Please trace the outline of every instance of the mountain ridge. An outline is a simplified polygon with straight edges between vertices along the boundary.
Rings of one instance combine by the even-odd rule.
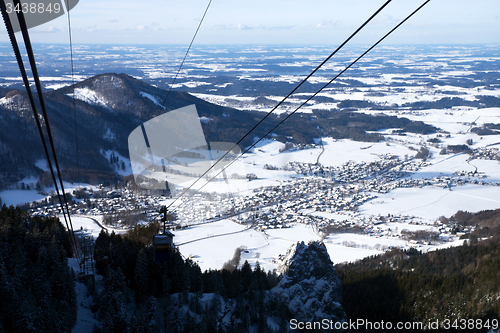
[[[171,110],[195,104],[207,142],[240,142],[241,148],[250,146],[256,138],[262,137],[282,120],[281,116],[272,114],[248,136],[242,139],[266,114],[258,111],[239,110],[213,104],[181,91],[167,91],[148,84],[126,74],[104,73],[76,83],[74,89],[70,86],[44,93],[47,111],[64,180],[74,182],[112,184],[123,177],[117,172],[115,163],[107,156],[110,152],[128,159],[128,136],[137,127],[146,121]],[[0,172],[0,190],[29,177],[36,177],[40,183],[37,188],[52,185],[50,174],[36,165],[45,158],[26,93],[16,90],[1,90],[5,95],[0,98],[1,115],[0,126],[5,129],[0,134],[0,162],[4,166]],[[419,133],[427,133],[437,130],[433,126],[393,116],[376,116],[348,111],[328,112],[319,110],[312,113],[296,113],[272,132],[273,138],[282,142],[313,143],[315,138],[331,136],[336,139],[345,138],[361,141],[380,141],[384,138],[375,131],[385,128],[401,128],[407,131]],[[119,165],[128,161],[118,160]]]
[[[165,107],[160,106],[158,101],[164,102],[168,91],[157,88],[125,74],[104,73],[75,84],[75,99],[72,98],[73,88],[67,87],[44,93],[47,111],[53,132],[58,157],[66,180],[95,183],[104,181],[111,182],[119,179],[109,162],[102,151],[115,151],[123,156],[128,157],[127,138],[131,131],[144,122],[170,110],[193,104],[197,106],[199,115],[214,120],[203,124],[207,140],[235,142],[263,116],[262,114],[228,108],[211,104],[187,93],[171,91]],[[44,185],[50,185],[50,176],[36,165],[36,161],[45,158],[26,93],[16,90],[8,90],[0,100],[0,109],[4,109],[9,116],[0,118],[0,125],[7,129],[0,136],[0,161],[5,165],[0,176],[0,188],[5,187],[21,180],[27,176],[39,177]],[[76,176],[78,160],[80,161],[80,173],[84,174],[81,180]],[[85,99],[85,91],[97,99],[93,102],[91,98]],[[76,150],[76,136],[78,140],[78,157]],[[245,144],[251,144],[250,137]],[[38,99],[34,102],[39,106]],[[151,98],[157,98],[156,103]],[[262,129],[255,134],[262,133]]]

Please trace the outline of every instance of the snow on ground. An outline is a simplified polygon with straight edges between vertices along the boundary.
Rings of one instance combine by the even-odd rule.
[[[321,239],[318,235],[314,233],[310,226],[302,224],[294,224],[291,228],[267,230],[265,234],[252,229],[244,229],[244,226],[226,220],[197,226],[188,229],[176,231],[174,240],[179,246],[180,252],[186,257],[190,257],[200,265],[201,270],[214,269],[220,269],[225,262],[229,261],[237,248],[242,246],[247,250],[242,252],[240,266],[246,260],[253,266],[257,261],[265,271],[277,268],[278,264],[275,260],[279,254],[284,254],[289,247],[296,242],[301,241],[307,242]],[[350,262],[373,255],[379,254],[389,247],[408,247],[408,242],[394,237],[372,237],[367,235],[347,234],[337,234],[326,237],[325,243],[333,263]],[[432,229],[432,226],[417,226],[405,224],[399,224],[399,230],[410,229]],[[181,244],[190,240],[195,240],[191,243]],[[239,233],[233,233],[239,230],[245,230]],[[448,242],[440,246],[447,246]]]
[[[75,286],[76,298],[78,308],[77,315],[77,320],[75,325],[70,332],[75,333],[87,333],[93,331],[94,325],[98,325],[99,323],[95,318],[90,308],[93,302],[92,295],[87,295],[88,291],[86,285],[77,281]],[[77,275],[80,269],[78,259],[74,258],[68,259],[68,264],[73,270]],[[102,277],[96,274],[96,279],[102,279]]]
[[[174,242],[179,245],[180,252],[186,257],[191,257],[200,267],[203,271],[209,269],[218,269],[222,268],[223,264],[231,259],[236,249],[242,246],[248,251],[241,254],[240,266],[246,259],[252,266],[258,261],[262,268],[266,270],[272,270],[277,268],[277,264],[273,262],[273,258],[278,254],[285,254],[287,249],[293,244],[298,241],[320,240],[320,237],[312,231],[311,227],[305,225],[299,224],[294,225],[290,228],[268,230],[265,234],[252,229],[246,229],[245,226],[227,220],[223,220],[218,222],[195,226],[188,229],[180,230],[174,232],[175,235]],[[181,244],[190,240],[196,240],[194,242]]]
[[[213,181],[207,184],[205,180],[200,180],[193,188],[197,189],[203,186],[203,192],[232,193],[237,193],[240,195],[249,195],[253,189],[268,186],[275,185],[282,181],[295,176],[294,172],[279,170],[267,170],[263,168],[266,163],[281,168],[290,162],[295,160],[314,163],[321,150],[319,149],[307,149],[290,152],[279,153],[279,149],[285,146],[283,143],[272,140],[262,140],[249,152],[229,166],[225,171],[226,178],[221,174]],[[246,174],[255,174],[257,179],[250,181],[246,179]],[[212,177],[221,170],[218,167],[209,177]],[[181,184],[183,186],[187,186],[194,182],[194,178],[192,181]]]
[[[325,151],[324,151],[319,160],[322,165],[335,166],[341,165],[351,160],[357,162],[372,162],[378,159],[378,155],[387,154],[391,154],[401,156],[401,157],[412,152],[409,149],[401,145],[391,143],[388,145],[384,142],[375,143],[354,141],[346,139],[339,140],[335,140],[331,138],[322,138]]]
[[[4,105],[7,106],[13,102],[13,98],[9,98],[4,97],[0,98],[0,105]]]
[[[86,187],[84,188],[96,190],[99,188],[96,186],[85,183],[71,183],[63,181],[63,183],[64,189],[66,193],[73,193],[73,191],[79,188]],[[45,192],[50,193],[54,192],[55,194],[55,186],[50,186],[52,187],[45,187],[44,190]],[[58,190],[61,190],[60,186]]]
[[[33,189],[35,187],[37,180],[35,177],[27,177],[18,182],[18,184],[24,183],[30,186],[31,190],[25,190],[11,189],[0,191],[0,197],[2,200],[2,204],[6,204],[7,206],[14,205],[22,205],[28,202],[32,202],[37,201],[44,199],[48,197],[48,195],[39,193],[39,192]],[[73,183],[63,182],[65,193],[72,193],[76,189],[80,187],[92,188],[96,188],[95,186],[84,183]],[[45,187],[44,192],[49,194],[53,192],[55,193],[55,186]],[[42,160],[40,160],[36,163],[43,166]],[[61,190],[60,186],[59,188],[60,192]]]
[[[222,268],[223,264],[231,259],[236,249],[242,246],[245,246],[249,248],[257,248],[266,244],[265,239],[256,231],[252,229],[248,229],[237,234],[232,234],[204,239],[179,246],[180,252],[186,257],[191,257],[200,267],[203,271],[209,269],[218,269]],[[211,234],[212,230],[209,224],[202,226],[206,230],[206,234]],[[174,242],[177,243],[178,239],[174,237]],[[178,235],[182,231],[178,231],[174,234]]]
[[[39,159],[41,160],[37,160],[35,163],[36,166],[44,171],[49,171],[49,167],[46,159]]]
[[[475,121],[475,126],[480,126],[484,123],[499,123],[500,108],[481,109],[465,108],[452,110],[394,111],[384,111],[390,114],[395,114],[434,125],[451,133],[450,137],[440,136],[441,147],[430,146],[426,139],[437,137],[437,134],[423,135],[409,133],[405,136],[391,135],[392,129],[379,132],[392,140],[374,143],[322,138],[323,147],[278,152],[285,144],[272,140],[264,140],[225,171],[227,182],[222,177],[204,187],[203,192],[235,193],[251,196],[254,189],[277,184],[293,177],[302,177],[290,171],[264,169],[265,163],[280,168],[292,161],[311,163],[319,162],[324,165],[337,166],[349,161],[370,162],[379,159],[382,154],[393,154],[403,159],[405,155],[413,156],[417,153],[409,148],[419,149],[421,144],[426,144],[432,153],[428,165],[408,176],[415,179],[451,176],[457,171],[477,171],[487,176],[478,180],[496,183],[500,182],[499,162],[492,160],[467,160],[470,156],[466,154],[444,155],[438,154],[442,146],[464,143],[469,138],[473,140],[472,149],[500,142],[500,135],[480,137],[470,132],[471,123]],[[431,224],[441,216],[451,216],[459,210],[474,212],[482,210],[500,208],[500,186],[466,184],[462,186],[454,186],[450,189],[430,186],[410,188],[398,188],[360,206],[359,214],[366,216],[388,214],[410,216],[416,222],[423,222],[427,224],[414,224],[393,222],[376,225],[378,235],[334,234],[327,236],[325,243],[332,259],[336,263],[356,260],[379,253],[392,246],[407,248],[411,245],[404,240],[389,235],[405,230],[436,230]],[[309,226],[297,223],[286,229],[269,229],[264,233],[227,220],[223,220],[176,231],[174,240],[184,257],[191,257],[203,269],[220,269],[233,255],[236,248],[243,246],[247,249],[241,254],[241,264],[247,259],[252,266],[258,261],[265,270],[274,269],[278,265],[275,259],[279,254],[284,254],[289,246],[296,242],[321,239]],[[44,198],[35,191],[9,190],[0,192],[3,203],[14,204]],[[88,217],[74,216],[73,221],[74,230],[83,227],[96,238],[101,228]],[[342,221],[355,219],[354,214],[346,214],[302,211],[312,215],[319,215]],[[419,245],[419,249],[426,251],[444,247],[460,245],[462,240],[435,245]],[[131,174],[130,161],[114,151],[117,157],[126,164],[126,170],[120,174]],[[65,184],[67,193],[79,186],[89,187],[88,184]],[[258,178],[250,182],[244,177],[252,172]],[[37,166],[46,170],[45,161],[37,161]],[[104,151],[103,155],[109,159],[113,151]],[[369,113],[378,113],[381,111],[363,111]],[[206,183],[202,180],[195,188]],[[173,199],[167,199],[164,203],[169,204]],[[55,190],[49,187],[48,192]]]
[[[291,228],[277,229],[271,229],[266,231],[266,233],[269,237],[270,240],[276,239],[280,239],[286,241],[294,243],[300,241],[319,240],[320,238],[312,229],[310,226],[303,224],[293,224]]]
[[[140,95],[149,99],[155,104],[158,106],[159,106],[164,109],[166,108],[158,101],[158,97],[152,95],[141,91],[140,94]]]
[[[332,244],[328,242],[324,242],[328,251],[330,258],[334,264],[342,263],[347,262],[353,262],[357,260],[360,260],[366,257],[383,253],[384,251],[368,249],[364,248],[356,247],[349,247],[340,245]]]
[[[448,217],[454,214],[459,210],[474,212],[490,209],[496,209],[500,208],[500,186],[466,185],[462,186],[452,187],[451,191],[447,189],[428,186],[423,188],[399,188],[385,194],[381,195],[373,201],[367,202],[360,206],[360,212],[366,215],[384,215],[391,214],[414,215],[430,222],[437,220],[440,216],[444,216]]]
[[[251,194],[251,190],[264,186],[275,185],[291,177],[301,177],[291,172],[280,170],[265,170],[263,165],[268,164],[280,168],[292,161],[314,163],[318,160],[323,165],[341,165],[347,161],[366,162],[375,161],[385,154],[397,155],[401,158],[414,156],[421,145],[426,145],[432,153],[427,166],[408,176],[414,179],[430,179],[442,176],[453,176],[456,171],[472,172],[477,168],[478,173],[486,176],[477,180],[492,183],[500,182],[499,161],[474,159],[468,162],[469,154],[439,155],[442,146],[465,143],[468,138],[473,140],[472,148],[479,148],[500,141],[500,136],[486,136],[482,138],[469,131],[473,122],[479,127],[484,123],[498,123],[500,108],[485,109],[456,108],[451,110],[398,111],[408,113],[401,116],[431,124],[450,132],[451,136],[440,135],[441,147],[432,147],[426,139],[437,137],[437,134],[424,135],[409,133],[405,136],[391,135],[392,129],[379,132],[392,140],[375,143],[360,142],[322,138],[324,153],[320,147],[292,151],[278,152],[285,145],[273,140],[264,140],[226,171],[230,188],[240,187],[240,194]],[[407,248],[415,245],[397,237],[402,230],[425,230],[438,231],[432,224],[441,216],[450,216],[461,210],[476,212],[482,210],[500,208],[500,186],[466,184],[462,186],[454,186],[450,189],[431,186],[408,188],[398,188],[360,206],[359,213],[367,217],[374,215],[405,215],[418,224],[391,222],[374,226],[378,231],[372,235],[338,234],[330,235],[324,240],[334,263],[353,261],[382,252],[389,247]],[[230,259],[236,248],[242,245],[247,246],[247,252],[242,252],[242,261],[247,260],[253,265],[258,261],[266,270],[275,268],[277,264],[273,258],[282,253],[295,241],[319,239],[309,226],[303,225],[294,225],[289,229],[268,229],[264,234],[251,229],[240,233],[205,239],[181,246],[181,252],[187,255],[194,254],[202,269],[222,267],[223,263]],[[217,228],[207,225],[196,227],[205,234],[231,232],[234,228],[221,224]],[[441,244],[417,245],[420,250],[427,251],[452,246],[461,245],[463,241],[456,240]],[[314,215],[319,215],[339,220],[353,220],[354,214],[341,215],[334,213],[302,211]],[[230,179],[233,173],[241,174],[254,173],[258,179],[251,181]],[[208,192],[222,190],[223,181],[211,183],[203,189]],[[365,111],[369,113],[379,113],[379,111]],[[199,237],[196,233],[191,237]],[[190,237],[182,236],[184,240]]]
[[[423,252],[427,252],[439,250],[448,248],[453,247],[460,246],[464,244],[464,240],[462,239],[457,239],[455,240],[436,245],[419,245],[417,250],[421,250]]]
[[[174,232],[175,236],[175,244],[181,244],[213,236],[239,231],[246,229],[245,226],[232,222],[228,220],[223,220],[207,224],[192,226],[186,229],[179,230]]]
[[[320,149],[307,149],[290,152],[279,153],[279,149],[283,148],[284,144],[275,140],[265,139],[256,144],[251,153],[246,155],[245,161],[251,165],[258,165],[261,169],[264,164],[270,164],[278,167],[282,167],[292,161],[311,163],[315,163],[316,159],[320,152]]]
[[[108,108],[108,102],[100,96],[94,91],[88,88],[76,88],[74,91],[74,99],[78,99],[90,104],[99,105]],[[72,97],[72,93],[66,95]]]
[[[473,127],[479,127],[486,123],[500,123],[500,108],[488,108],[480,109],[469,107],[458,107],[451,109],[433,109],[417,111],[399,110],[385,111],[375,110],[360,110],[360,112],[371,114],[378,114],[395,115],[407,118],[414,121],[422,121],[452,134],[451,140],[445,140],[447,144],[464,144],[469,137],[462,136],[469,131],[472,123],[474,123]],[[498,139],[498,136],[483,136],[484,144],[490,144],[489,140],[493,140]],[[476,143],[480,137],[471,133],[469,133]]]
[[[45,89],[49,89],[54,90],[60,89],[71,85],[71,83],[55,83],[53,84],[49,84],[45,85]]]
[[[93,235],[94,239],[98,237],[99,234],[102,229],[97,222],[101,223],[102,217],[100,219],[96,217],[91,217],[71,215],[71,219],[74,231],[82,230],[84,234],[89,235],[87,234]],[[64,224],[64,218],[61,214],[59,217],[60,221]]]
[[[469,163],[469,164],[473,166],[477,167],[477,171],[480,173],[483,173],[488,176],[483,180],[490,182],[500,183],[500,161],[488,160],[474,160]]]
[[[5,190],[0,192],[0,198],[2,199],[2,203],[8,206],[12,205],[16,206],[17,205],[21,205],[30,202],[36,201],[45,198],[46,196],[38,193],[36,190]]]
[[[409,244],[406,241],[395,237],[374,237],[364,234],[341,233],[343,234],[333,234],[328,236],[325,241],[325,244],[342,245],[346,247],[366,249],[372,250],[376,250],[380,251],[384,248],[393,247],[405,247]]]
[[[432,164],[422,168],[411,175],[410,178],[416,179],[425,178],[430,178],[444,176],[450,176],[454,174],[454,172],[459,171],[473,172],[475,169],[474,167],[466,162],[470,155],[464,154],[456,154],[454,155],[439,155],[430,161]],[[476,161],[472,162],[475,163]]]
[[[100,323],[95,319],[93,314],[90,308],[93,302],[92,295],[87,295],[87,287],[84,283],[76,282],[75,290],[77,297],[77,303],[78,307],[77,316],[77,320],[75,326],[71,330],[72,333],[85,333],[92,332],[95,326]]]
[[[108,161],[112,155],[118,157],[119,161],[120,162],[114,165],[114,166],[117,173],[122,176],[127,176],[133,174],[133,172],[130,160],[122,155],[115,151],[109,151],[105,150],[100,153],[105,156]],[[122,161],[125,165],[125,169],[122,169],[121,164]]]

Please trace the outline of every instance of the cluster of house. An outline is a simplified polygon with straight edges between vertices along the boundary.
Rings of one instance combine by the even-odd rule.
[[[383,154],[377,162],[357,162],[350,161],[340,166],[322,166],[318,164],[291,162],[284,169],[295,171],[303,177],[282,181],[279,185],[263,187],[254,191],[252,196],[217,199],[218,204],[206,204],[201,208],[213,216],[231,217],[238,223],[252,223],[257,230],[288,227],[293,223],[302,223],[311,224],[319,230],[323,230],[328,226],[345,230],[354,228],[372,236],[378,236],[390,234],[399,237],[400,235],[393,232],[378,230],[377,224],[384,222],[418,223],[410,216],[394,216],[389,218],[378,216],[367,217],[357,212],[360,205],[396,188],[420,187],[429,186],[449,188],[470,183],[489,185],[493,184],[477,179],[484,176],[477,173],[459,172],[454,176],[439,176],[426,179],[403,177],[429,164],[424,161],[416,159],[402,161],[397,157]],[[196,213],[196,205],[200,208],[202,200],[195,200],[193,204],[178,212],[178,216],[193,221],[198,217],[200,221],[204,219],[204,214]],[[328,215],[335,214],[334,218]]]
[[[391,235],[400,237],[396,232],[376,227],[383,222],[411,222],[414,218],[407,216],[393,216],[389,218],[382,216],[365,216],[357,212],[360,205],[396,188],[432,186],[452,189],[452,187],[470,183],[489,185],[496,185],[483,180],[484,176],[475,172],[458,172],[450,176],[442,176],[425,179],[404,177],[429,164],[421,159],[400,160],[397,156],[386,154],[379,156],[378,160],[371,162],[358,162],[350,161],[339,166],[323,166],[319,164],[291,162],[281,169],[295,172],[299,176],[285,180],[274,186],[267,186],[256,189],[252,195],[242,196],[233,196],[215,193],[202,193],[181,197],[180,204],[171,209],[177,218],[175,224],[186,225],[209,222],[224,218],[230,218],[240,223],[251,223],[258,231],[273,228],[287,228],[293,223],[303,223],[313,225],[318,232],[329,229],[347,230],[354,229],[373,236]],[[88,190],[88,198],[77,200],[69,206],[71,214],[94,215],[102,215],[135,212],[145,213],[150,219],[155,219],[165,198],[146,195],[139,195],[127,188],[108,190],[101,189],[98,196],[92,189]],[[58,204],[33,209],[33,215],[48,215],[59,214]],[[479,156],[487,158],[497,158],[498,150],[484,149],[474,151]]]
[[[339,166],[323,166],[319,164],[296,162],[291,162],[283,168],[284,170],[293,171],[298,174],[306,176],[312,176],[326,178],[330,178],[335,181],[348,183],[359,182],[360,180],[377,178],[382,177],[395,179],[400,178],[410,172],[414,172],[429,164],[419,159],[414,159],[402,161],[396,155],[386,154],[381,154],[378,161],[368,162],[361,162],[349,161]]]
[[[88,188],[79,188],[76,190],[85,192],[85,199],[74,199],[73,202],[68,204],[70,214],[76,215],[101,216],[110,214],[115,215],[137,213],[144,213],[148,216],[154,216],[154,212],[159,210],[162,202],[165,198],[146,195],[137,195],[131,190],[126,188],[111,190],[102,188],[98,189]],[[54,204],[31,209],[31,214],[45,216],[62,214],[59,204]]]
[[[496,148],[481,147],[481,148],[474,149],[470,155],[470,156],[469,160],[476,159],[492,160],[496,160],[500,161],[500,149]]]

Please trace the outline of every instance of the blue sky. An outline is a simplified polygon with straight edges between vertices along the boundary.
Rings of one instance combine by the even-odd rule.
[[[337,44],[341,42],[386,1],[380,0],[257,0],[250,1],[235,0],[213,0],[195,44]],[[105,44],[189,44],[209,0],[188,0],[183,1],[161,0],[141,1],[119,0],[81,0],[71,12],[73,43],[78,44],[94,43]],[[428,5],[387,40],[386,44],[443,44],[500,43],[500,0],[432,0]],[[352,43],[369,44],[374,42],[424,1],[422,0],[394,0]],[[65,16],[30,30],[33,42],[54,43],[68,43],[68,28],[67,17]],[[0,41],[7,41],[7,35],[2,28]]]

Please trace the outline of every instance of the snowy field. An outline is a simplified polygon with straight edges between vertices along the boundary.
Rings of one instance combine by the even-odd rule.
[[[2,203],[8,206],[12,205],[14,206],[41,200],[49,197],[49,195],[39,193],[38,191],[34,190],[36,182],[33,178],[25,178],[19,182],[30,186],[31,190],[26,190],[12,189],[0,191],[0,196]],[[83,183],[75,183],[63,182],[64,186],[65,193],[71,193],[79,187],[84,187],[91,188],[95,189],[96,187],[92,185]],[[44,188],[44,192],[50,194],[55,193],[55,186]],[[62,190],[59,188],[60,192]]]
[[[197,263],[203,271],[209,269],[221,269],[223,264],[231,259],[236,249],[240,247],[246,248],[241,254],[240,266],[246,260],[253,266],[258,261],[262,268],[266,270],[272,270],[278,266],[272,261],[278,254],[284,254],[290,246],[298,241],[311,241],[320,239],[309,226],[298,224],[286,229],[274,229],[265,233],[256,231],[227,220],[201,225],[182,230],[175,231],[174,243],[179,244],[179,250],[185,257],[189,257]]]
[[[7,206],[14,205],[12,206],[21,205],[30,202],[37,201],[45,198],[46,196],[38,193],[36,190],[5,190],[0,192],[0,197],[2,200],[2,204],[6,204]]]
[[[451,191],[447,189],[427,187],[423,188],[408,188],[396,189],[386,194],[380,196],[376,199],[376,203],[368,202],[360,207],[360,212],[366,215],[378,215],[397,214],[417,216],[425,221],[430,222],[436,221],[441,216],[449,217],[459,210],[474,212],[490,209],[496,209],[500,208],[500,186],[463,185],[465,186],[453,187]]]
[[[468,184],[446,188],[433,186],[398,188],[384,194],[377,194],[376,198],[361,205],[356,215],[343,212],[317,212],[310,210],[301,210],[302,214],[324,217],[339,221],[352,220],[355,216],[368,218],[372,216],[402,215],[424,224],[420,225],[393,222],[377,225],[383,236],[344,234],[333,234],[326,237],[325,242],[334,263],[353,261],[382,252],[391,247],[407,248],[414,245],[390,234],[389,230],[432,230],[432,224],[441,216],[449,217],[459,210],[474,212],[482,210],[500,208],[500,186],[492,186],[500,181],[500,164],[497,160],[470,159],[468,154],[438,154],[441,148],[427,145],[427,139],[437,137],[434,133],[426,136],[408,133],[403,137],[391,134],[390,130],[380,132],[390,140],[375,143],[357,142],[350,140],[321,139],[324,151],[319,147],[292,151],[278,152],[285,144],[271,140],[263,140],[250,152],[226,170],[226,180],[220,179],[209,184],[203,188],[204,192],[230,193],[234,195],[253,195],[253,191],[268,186],[278,185],[287,180],[302,177],[291,171],[263,169],[265,164],[273,165],[280,169],[293,161],[315,164],[318,160],[324,166],[339,166],[349,161],[359,162],[373,162],[379,160],[381,155],[392,154],[402,159],[406,156],[414,156],[420,145],[425,144],[433,154],[428,161],[428,165],[406,177],[415,180],[444,176],[453,177],[456,172],[471,172],[475,170],[483,177],[475,179],[488,182],[488,185]],[[253,265],[258,261],[266,270],[277,268],[276,258],[295,242],[321,239],[309,225],[294,224],[289,229],[269,229],[264,232],[255,230],[229,220],[194,226],[176,232],[175,242],[183,255],[196,261],[202,269],[218,269],[233,256],[235,249],[242,246],[247,249],[242,254],[241,265],[246,259]],[[500,135],[480,136],[469,132],[470,123],[475,121],[477,126],[487,123],[497,123],[500,116],[500,108],[489,109],[429,110],[403,116],[435,125],[451,133],[449,137],[440,137],[442,146],[450,144],[462,144],[469,139],[473,140],[472,148],[482,148],[500,141]],[[17,204],[45,198],[33,190],[8,190],[0,193],[4,204]],[[74,230],[82,229],[96,238],[102,228],[89,217],[73,216]],[[441,244],[419,246],[425,251],[462,243],[457,241]],[[251,181],[231,178],[233,174],[244,175],[253,172],[258,178]],[[115,152],[102,152],[108,159],[112,153],[127,164],[125,173],[129,172],[129,161]],[[64,187],[69,191],[86,184],[68,184]],[[169,198],[164,204],[171,203]],[[43,167],[43,160],[38,164]],[[103,218],[98,216],[98,223]]]
[[[423,187],[397,188],[364,203],[355,214],[316,212],[302,209],[305,214],[325,217],[340,221],[353,218],[391,215],[406,216],[416,223],[390,222],[377,225],[378,235],[333,234],[326,237],[325,243],[334,263],[349,262],[380,253],[392,247],[405,248],[417,246],[420,250],[429,251],[445,247],[460,245],[464,242],[453,237],[443,242],[430,245],[415,245],[401,238],[400,232],[404,230],[414,231],[418,230],[437,231],[433,224],[442,216],[450,217],[459,210],[472,212],[500,208],[500,186],[493,186],[500,181],[500,162],[495,160],[471,159],[469,154],[439,154],[442,147],[449,145],[460,145],[472,138],[471,149],[483,148],[500,141],[500,135],[479,136],[469,131],[474,120],[476,127],[486,123],[498,123],[500,119],[500,108],[478,109],[464,108],[449,110],[426,110],[400,116],[434,125],[450,133],[449,137],[441,136],[440,148],[426,142],[437,134],[423,135],[409,133],[405,136],[391,135],[391,130],[381,131],[390,141],[371,143],[322,138],[324,152],[320,155],[321,147],[279,153],[284,144],[271,140],[263,140],[249,153],[234,164],[234,172],[256,173],[257,179],[250,182],[230,179],[225,188],[218,182],[211,183],[203,189],[208,192],[218,191],[223,193],[231,187],[234,195],[248,195],[254,189],[281,184],[283,180],[302,177],[290,171],[278,170],[264,170],[263,165],[268,164],[281,168],[291,161],[296,161],[315,164],[318,160],[324,166],[338,166],[349,161],[362,162],[373,162],[379,160],[381,155],[387,154],[396,155],[401,159],[414,156],[421,145],[428,147],[432,155],[427,161],[427,165],[404,178],[416,180],[431,180],[435,177],[457,177],[456,173],[465,172],[471,173],[477,170],[477,174],[467,179],[487,182],[482,185],[469,183],[448,188],[429,185]],[[288,246],[294,242],[321,239],[308,225],[294,224],[288,229],[269,229],[264,232],[245,230],[238,233],[207,238],[179,246],[184,255],[193,257],[203,269],[218,269],[231,258],[236,248],[242,246],[248,250],[242,253],[242,263],[247,259],[253,266],[258,259],[261,266],[270,269],[277,267],[275,259],[280,254],[284,254]],[[233,232],[237,229],[244,230],[243,226],[229,221],[208,224],[177,232],[176,243],[209,235],[219,235]],[[378,113],[381,111],[362,111],[369,113]]]
[[[98,216],[88,217],[71,215],[71,219],[74,231],[80,231],[84,235],[90,235],[95,238],[97,238],[102,229],[100,225],[102,221],[102,216]],[[64,223],[64,219],[62,215],[59,217],[62,223]]]
[[[425,145],[431,153],[426,166],[401,178],[415,181],[424,180],[428,183],[421,187],[396,188],[384,194],[375,193],[376,197],[359,206],[357,212],[300,210],[301,214],[322,217],[337,221],[347,221],[355,224],[377,216],[406,216],[421,225],[398,222],[390,222],[377,225],[378,231],[372,235],[332,234],[326,237],[325,242],[332,259],[336,263],[352,261],[383,252],[391,247],[406,248],[416,246],[402,239],[395,231],[410,230],[434,230],[433,223],[441,216],[449,217],[459,210],[473,212],[500,208],[500,166],[498,160],[471,159],[470,155],[462,153],[440,155],[441,149],[448,145],[461,145],[472,139],[471,149],[500,148],[500,135],[480,136],[470,132],[471,124],[476,127],[489,123],[500,123],[500,108],[477,109],[471,108],[455,108],[444,110],[400,111],[384,111],[384,113],[407,117],[411,119],[435,125],[450,134],[439,136],[440,144],[430,144],[427,140],[437,138],[437,134],[423,135],[408,133],[404,136],[393,135],[390,129],[379,132],[386,137],[386,141],[372,143],[321,138],[323,146],[317,145],[313,148],[280,152],[285,144],[271,140],[263,140],[249,153],[238,160],[226,170],[226,177],[210,183],[203,188],[203,192],[229,194],[235,197],[247,195],[251,197],[265,187],[283,184],[290,179],[299,180],[304,177],[284,168],[289,162],[318,163],[324,166],[339,166],[350,161],[358,163],[379,161],[382,155],[390,154],[397,156],[402,160],[413,157],[421,146]],[[253,265],[258,261],[266,270],[277,268],[276,258],[295,242],[321,239],[309,225],[295,223],[289,228],[260,231],[228,220],[222,221],[194,226],[176,232],[175,241],[184,257],[190,257],[199,264],[202,269],[218,269],[233,256],[235,249],[242,246],[246,249],[242,254],[241,265],[246,259]],[[3,203],[16,205],[45,198],[34,190],[11,189],[0,192]],[[82,229],[96,238],[102,228],[89,217],[73,216],[74,230]],[[435,177],[448,177],[469,181],[464,184],[449,187],[437,186],[431,181]],[[451,237],[452,242],[429,245],[418,245],[419,249],[426,251],[463,243]],[[102,151],[108,159],[113,154],[126,164],[123,174],[130,172],[129,160],[113,151]],[[233,175],[243,176],[250,173],[256,174],[257,179],[249,181],[243,177],[239,179]],[[66,190],[71,191],[79,186],[90,185],[65,183]],[[457,173],[473,173],[477,173],[466,177],[457,176]],[[278,170],[263,169],[265,164],[271,165]],[[25,183],[34,186],[34,179],[25,179]],[[198,201],[189,201],[185,204],[194,206]],[[206,182],[202,181],[195,187],[200,188]],[[382,111],[360,111],[370,113],[379,113]],[[44,168],[43,160],[37,164]],[[47,194],[55,189],[47,188]],[[170,204],[170,198],[162,204]]]

